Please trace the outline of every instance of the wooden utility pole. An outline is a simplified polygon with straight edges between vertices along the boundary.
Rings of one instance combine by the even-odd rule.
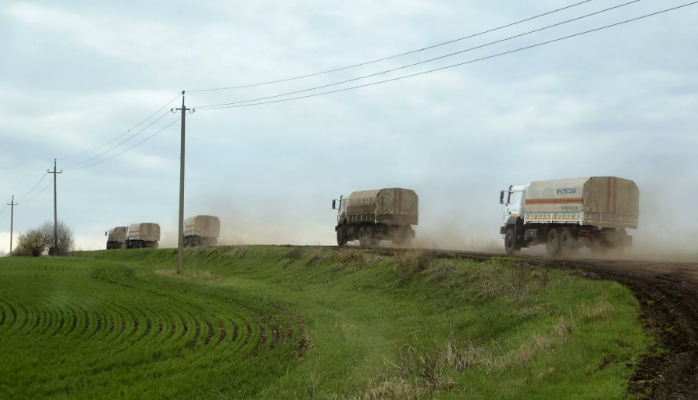
[[[56,161],[54,158],[54,167],[53,171],[47,170],[48,173],[54,175],[54,245],[53,256],[58,256],[58,237],[57,214],[57,174],[62,173],[62,169],[60,172],[57,172]]]
[[[14,203],[14,194],[12,197],[12,201],[10,203],[6,203],[11,206],[11,226],[10,245],[10,256],[12,256],[13,235],[13,222],[14,210],[14,206],[19,205],[16,203]]]
[[[183,273],[183,253],[184,207],[184,193],[185,171],[185,119],[187,111],[193,113],[195,110],[185,107],[185,91],[182,91],[182,107],[180,108],[171,109],[172,112],[181,111],[181,143],[180,166],[180,181],[179,204],[179,210],[178,247],[177,275]]]

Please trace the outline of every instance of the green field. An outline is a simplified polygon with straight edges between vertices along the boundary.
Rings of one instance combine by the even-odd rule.
[[[538,268],[533,261],[498,258],[475,260],[438,258],[426,252],[408,251],[392,255],[378,251],[252,246],[187,250],[184,276],[175,275],[176,250],[118,250],[80,253],[77,258],[0,258],[0,398],[57,398],[350,399],[457,398],[480,399],[625,399],[627,384],[639,356],[653,343],[639,320],[636,301],[630,291],[616,283],[587,280],[574,273]]]

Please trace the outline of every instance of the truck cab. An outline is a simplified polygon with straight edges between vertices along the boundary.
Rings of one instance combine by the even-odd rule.
[[[515,221],[519,219],[523,220],[525,212],[525,207],[526,195],[529,185],[511,185],[508,190],[500,191],[500,204],[506,205],[503,217],[503,223],[502,230],[511,220]]]

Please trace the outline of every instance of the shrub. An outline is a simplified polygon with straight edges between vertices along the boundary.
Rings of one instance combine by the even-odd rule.
[[[42,255],[46,249],[46,241],[44,236],[40,229],[32,229],[24,233],[19,235],[16,249],[14,250],[13,255],[18,256],[30,256],[37,257]]]
[[[37,229],[42,233],[44,238],[46,247],[49,249],[49,255],[65,256],[74,250],[75,244],[75,237],[71,228],[62,221],[58,221],[57,230],[57,249],[54,249],[55,243],[54,234],[55,236],[54,223],[48,220]]]

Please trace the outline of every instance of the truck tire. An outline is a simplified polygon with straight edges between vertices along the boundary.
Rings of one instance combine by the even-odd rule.
[[[337,244],[340,248],[341,247],[345,246],[347,242],[345,233],[343,227],[339,226],[341,227],[338,227],[336,237],[337,235]]]
[[[504,245],[506,253],[510,255],[515,255],[521,248],[516,246],[516,239],[513,227],[506,230],[504,241]]]
[[[546,244],[546,250],[549,255],[555,257],[559,256],[561,252],[561,237],[562,233],[560,228],[552,228],[548,233]]]
[[[573,256],[577,254],[579,249],[576,236],[574,230],[570,228],[563,228],[560,238],[561,255],[566,257]]]
[[[369,226],[364,229],[364,236],[365,246],[363,247],[370,247],[374,246],[375,239],[374,238],[374,231],[372,227]]]
[[[365,229],[364,227],[360,227],[359,232],[359,242],[361,247],[366,247],[365,233]]]

